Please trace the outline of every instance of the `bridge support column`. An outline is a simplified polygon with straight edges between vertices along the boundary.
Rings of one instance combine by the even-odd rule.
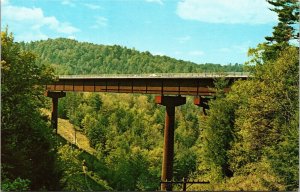
[[[51,121],[51,125],[53,129],[55,129],[56,134],[57,134],[57,130],[58,114],[58,98],[61,98],[66,96],[66,93],[64,92],[55,92],[47,91],[45,95],[48,97],[52,98],[52,108]]]
[[[206,109],[207,111],[209,108],[208,101],[212,99],[213,98],[206,98],[199,96],[198,96],[194,98],[194,104],[198,106],[203,108],[203,111],[204,115],[207,115]]]
[[[164,137],[164,145],[163,156],[162,171],[161,180],[164,181],[171,181],[173,177],[173,168],[174,146],[174,134],[175,112],[175,107],[178,106],[182,105],[186,103],[186,98],[184,97],[179,96],[175,97],[169,96],[156,96],[155,100],[156,104],[160,104],[161,105],[166,106],[165,120]],[[161,190],[173,191],[172,190],[172,184],[170,183],[171,184],[162,183],[161,186]]]

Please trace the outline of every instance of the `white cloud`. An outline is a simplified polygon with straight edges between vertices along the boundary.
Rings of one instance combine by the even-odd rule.
[[[90,9],[94,10],[99,9],[101,9],[101,6],[94,4],[84,3],[86,4],[82,4],[85,6]]]
[[[200,50],[196,50],[188,52],[189,55],[194,56],[200,56],[204,55],[204,52]]]
[[[219,51],[223,53],[228,53],[232,51],[230,48],[220,48]]]
[[[182,19],[195,20],[203,22],[212,23],[240,24],[244,23],[251,24],[262,24],[277,21],[277,17],[275,13],[269,10],[270,6],[265,0],[181,0],[177,5],[177,13]]]
[[[247,54],[248,50],[250,47],[251,42],[249,41],[245,42],[244,42],[240,44],[236,44],[228,47],[224,47],[217,50],[218,51],[222,53],[228,54],[229,53],[245,54]]]
[[[2,15],[3,23],[7,24],[11,30],[15,33],[18,40],[22,40],[27,41],[41,39],[46,39],[49,37],[41,31],[46,31],[54,33],[70,35],[79,31],[79,29],[73,26],[69,23],[63,22],[58,21],[55,16],[45,16],[41,8],[31,8],[8,5],[2,8]]]
[[[187,41],[191,40],[191,36],[187,35],[188,36],[179,37],[177,38],[178,42],[183,44],[184,43],[189,42]]]
[[[163,5],[163,0],[145,0],[146,2],[153,3],[157,3],[161,5]]]
[[[295,46],[299,46],[300,41],[299,37],[298,39],[293,39],[289,41],[290,44]]]
[[[153,51],[151,51],[151,54],[154,55],[160,56],[164,56],[167,55],[162,52],[161,52],[157,51],[159,52]]]
[[[9,4],[9,0],[0,0],[2,6]]]
[[[75,40],[77,38],[75,36],[71,35],[72,36],[68,36],[67,38]]]
[[[199,59],[203,59],[205,57],[203,57],[206,53],[203,51],[199,49],[197,51],[197,49],[195,50],[188,50],[190,51],[186,50],[185,51],[181,50],[178,50],[169,54],[170,56],[180,60],[191,61],[197,63],[197,62],[200,63],[199,60]]]
[[[237,51],[235,52],[242,53],[246,54],[248,51],[248,49],[251,47],[249,46],[250,42],[248,45],[234,45],[233,44],[232,49],[235,50]]]
[[[17,41],[24,41],[26,42],[40,40],[45,40],[49,38],[45,33],[44,35],[41,31],[37,30],[39,31],[32,32],[28,31],[29,32],[24,32],[21,34],[19,34],[15,35],[16,42]]]
[[[90,27],[92,28],[96,28],[103,27],[107,26],[107,22],[108,22],[107,18],[99,16],[97,16],[95,22],[96,23],[92,26]]]
[[[63,5],[67,5],[73,7],[76,5],[73,3],[73,0],[62,0],[61,3]]]

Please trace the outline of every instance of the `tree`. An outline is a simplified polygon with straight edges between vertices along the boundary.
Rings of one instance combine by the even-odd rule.
[[[47,123],[46,118],[41,115],[40,108],[45,104],[45,98],[43,95],[43,89],[42,85],[46,82],[52,79],[52,70],[44,66],[38,66],[35,62],[35,55],[30,52],[21,50],[18,44],[13,41],[13,35],[8,33],[8,28],[5,32],[1,32],[1,66],[2,70],[1,81],[1,134],[2,134],[1,147],[2,151],[1,156],[2,168],[1,177],[3,185],[8,190],[22,190],[27,189],[36,190],[45,189],[54,190],[59,189],[58,181],[59,176],[55,169],[55,155],[53,150],[51,130]]]
[[[277,13],[279,22],[278,22],[277,26],[273,27],[273,35],[269,37],[264,38],[268,41],[258,45],[257,48],[249,50],[249,56],[254,56],[252,61],[255,61],[252,63],[260,64],[269,60],[276,60],[276,59],[280,52],[286,48],[290,45],[290,41],[298,39],[299,35],[299,30],[297,30],[297,25],[299,22],[299,0],[267,0],[267,2],[274,6],[271,10]],[[261,60],[262,62],[257,62]]]
[[[299,12],[297,2],[292,0],[283,1],[279,0],[267,1],[275,6],[274,11],[278,13],[279,17],[279,24],[274,29],[273,37],[265,38],[270,42],[259,44],[257,48],[248,50],[252,60],[247,64],[253,64],[250,67],[252,73],[252,77],[245,81],[235,82],[230,91],[224,98],[217,98],[216,101],[211,102],[209,115],[204,122],[203,130],[203,134],[200,140],[200,171],[206,171],[206,174],[197,173],[201,176],[208,176],[208,178],[215,178],[219,176],[219,181],[210,186],[209,190],[296,190],[299,186],[299,177],[297,173],[299,157],[297,153],[299,148],[298,143],[298,130],[299,122],[298,115],[299,97],[298,93],[299,87],[299,48],[291,45],[289,41],[295,37],[293,25],[298,19]],[[228,170],[232,172],[232,177],[228,178],[222,178],[222,165],[227,165]]]
[[[90,43],[84,43],[73,40],[62,38],[58,38],[56,39],[51,39],[28,43],[22,43],[21,45],[24,49],[29,50],[39,55],[38,61],[43,64],[52,65],[55,69],[56,74],[109,74],[117,74],[124,73],[128,74],[145,73],[177,72],[189,72],[216,71],[243,71],[242,65],[234,66],[226,66],[211,64],[197,64],[190,62],[179,60],[164,56],[154,56],[147,52],[145,53],[136,51],[136,50],[118,46],[111,46],[97,45]]]
[[[268,42],[267,44],[277,43],[279,44],[284,43],[288,43],[289,40],[293,39],[297,39],[298,36],[299,38],[299,34],[295,33],[295,26],[292,26],[299,22],[299,4],[298,0],[267,0],[267,2],[274,6],[271,10],[277,13],[279,22],[277,26],[273,27],[274,31],[273,32],[273,36],[271,37],[265,37],[265,38]]]

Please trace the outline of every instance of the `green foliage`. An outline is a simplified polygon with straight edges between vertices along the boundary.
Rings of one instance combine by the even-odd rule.
[[[29,186],[30,182],[28,179],[22,179],[18,177],[18,178],[15,179],[15,180],[11,182],[7,180],[2,181],[1,188],[4,191],[27,191],[29,190]]]
[[[96,149],[96,153],[91,155],[70,145],[62,145],[58,147],[58,158],[54,159],[53,147],[49,141],[52,137],[38,110],[43,105],[42,90],[38,83],[51,79],[51,70],[44,65],[55,67],[56,74],[147,73],[177,72],[232,71],[242,71],[242,65],[237,64],[225,66],[209,64],[199,65],[190,62],[180,61],[164,56],[154,56],[147,52],[140,52],[125,47],[97,45],[60,38],[28,43],[14,43],[12,37],[3,32],[2,43],[2,114],[1,120],[4,137],[2,144],[2,190],[52,189],[59,189],[76,191],[97,190],[158,190],[160,182],[163,141],[164,115],[164,107],[155,105],[153,96],[121,94],[68,93],[66,98],[60,99],[59,106],[59,116],[68,119],[83,133],[88,137],[92,146]],[[298,4],[295,0],[267,0],[276,7],[272,10],[279,14],[279,24],[274,28],[273,37],[266,37],[267,41],[248,51],[251,58],[246,68],[253,73],[249,80],[235,82],[230,93],[226,94],[222,90],[229,83],[223,79],[216,82],[217,93],[215,99],[209,102],[210,108],[208,116],[204,116],[188,97],[186,106],[176,107],[174,180],[180,180],[184,177],[211,181],[208,185],[192,186],[190,190],[297,190],[299,186],[298,164],[299,136],[299,114],[298,110],[299,100],[299,67],[298,48],[288,44],[295,36],[296,31],[294,27],[299,15]],[[35,56],[26,50],[34,51],[39,57],[35,61]]]
[[[298,163],[299,159],[298,152],[298,128],[299,124],[298,117],[298,86],[299,82],[298,65],[299,61],[298,56],[298,48],[294,47],[289,47],[280,53],[276,61],[272,60],[256,67],[253,78],[245,81],[236,82],[232,87],[232,91],[223,98],[218,98],[214,101],[210,102],[210,107],[209,116],[203,120],[203,134],[200,139],[200,143],[198,177],[211,179],[214,183],[213,190],[294,190],[298,188]],[[233,174],[226,174],[225,168],[230,172]]]
[[[62,108],[66,108],[66,113],[70,114],[74,111],[80,110],[81,116],[69,116],[74,122],[78,122],[82,125],[81,131],[87,135],[91,143],[97,150],[97,160],[91,162],[89,167],[92,172],[105,180],[115,190],[154,190],[158,189],[160,179],[164,121],[164,107],[159,107],[155,105],[153,96],[121,94],[107,94],[86,93],[82,94],[68,94],[66,98],[66,102],[61,102]],[[197,107],[192,104],[192,100],[189,97],[187,106],[178,107],[176,114],[177,122],[175,136],[176,140],[175,147],[175,153],[174,178],[182,179],[183,176],[187,176],[196,170],[196,156],[191,148],[193,147],[199,135],[198,116],[201,112]],[[75,97],[79,99],[74,100],[74,106],[70,102]],[[99,103],[98,107],[94,107],[95,103]]]
[[[285,50],[289,46],[291,42],[297,40],[299,37],[299,28],[296,26],[299,22],[299,5],[300,7],[299,1],[295,0],[267,0],[267,2],[274,6],[271,10],[277,13],[279,22],[277,26],[273,27],[273,36],[264,38],[268,41],[260,44],[255,49],[249,49],[249,54],[253,59],[248,63],[257,64],[261,64],[269,60],[276,60],[280,54],[281,51]]]
[[[295,117],[289,125],[287,125],[291,127],[285,127],[286,130],[290,130],[286,133],[285,133],[281,140],[277,145],[273,145],[265,149],[266,156],[268,161],[270,162],[271,168],[277,176],[280,176],[286,186],[285,185],[285,190],[289,190],[288,191],[297,189],[299,186],[299,174],[298,170],[299,156],[299,133],[298,129],[299,123],[299,118],[298,120],[299,114],[296,112]]]
[[[157,108],[153,103],[153,97],[124,95],[116,96],[108,94],[76,94],[68,93],[66,98],[60,99],[59,106],[59,117],[67,118],[81,131],[87,135],[92,146],[98,150],[97,155],[111,171],[101,174],[115,189],[122,190],[126,189],[155,190],[158,186],[161,168],[161,155],[163,135],[164,117],[163,107]],[[28,43],[20,43],[24,49],[33,51],[39,55],[38,61],[42,64],[53,66],[57,74],[90,74],[113,73],[151,73],[174,72],[237,71],[242,71],[242,65],[237,64],[224,66],[213,64],[205,64],[197,65],[190,62],[180,61],[164,56],[154,56],[147,52],[139,52],[125,47],[96,45],[89,43],[80,43],[76,41],[61,38],[58,39]],[[178,124],[176,126],[177,131],[175,135],[176,139],[175,156],[176,161],[174,177],[180,179],[186,177],[196,169],[196,157],[191,149],[199,137],[198,122],[199,109],[189,102],[188,107],[183,107],[184,112],[177,111]],[[145,155],[135,157],[133,150],[136,146]],[[118,159],[119,163],[111,163],[111,159]],[[135,167],[145,170],[140,173]],[[155,154],[152,158],[150,154]]]
[[[279,14],[279,24],[274,29],[273,37],[267,37],[268,43],[259,44],[257,48],[248,50],[251,58],[247,66],[252,73],[252,78],[234,83],[229,94],[219,94],[216,100],[210,103],[209,117],[203,119],[203,134],[199,140],[198,170],[195,177],[213,180],[211,185],[192,188],[198,190],[297,190],[299,186],[298,164],[299,160],[298,152],[299,148],[299,114],[298,110],[299,102],[299,48],[290,45],[289,41],[294,38],[295,30],[293,24],[299,19],[298,1],[289,1],[274,0],[269,2],[276,7],[272,9]],[[225,174],[224,165],[232,174]]]
[[[281,140],[283,134],[287,131],[283,127],[288,126],[297,110],[298,102],[298,63],[297,48],[290,48],[283,52],[277,61],[269,63],[266,63],[258,69],[263,71],[262,76],[258,76],[247,84],[241,85],[239,89],[243,90],[247,95],[248,99],[244,106],[241,106],[236,112],[239,118],[236,122],[236,126],[238,131],[239,137],[243,139],[241,147],[245,150],[243,156],[248,152],[252,154],[252,160],[259,159],[262,154],[262,150],[265,146],[269,146]]]
[[[295,28],[295,24],[298,24],[299,20],[299,1],[295,0],[268,0],[266,1],[275,7],[271,10],[277,13],[278,15],[279,22],[277,26],[273,27],[274,31],[273,32],[273,36],[271,37],[266,37],[266,40],[272,43],[274,42],[279,44],[282,43],[287,42],[292,39],[297,39],[298,35],[298,34],[294,33],[296,32]]]
[[[258,64],[254,69],[252,78],[248,80],[237,82],[233,85],[230,93],[224,98],[218,98],[210,103],[210,108],[209,115],[204,121],[202,142],[200,154],[204,156],[199,159],[199,177],[208,178],[215,182],[213,188],[215,190],[295,190],[299,187],[298,164],[299,159],[298,152],[299,147],[298,130],[299,123],[298,116],[298,105],[299,66],[298,47],[289,46],[284,49],[278,54],[276,59],[268,60]],[[234,174],[224,174],[224,166]],[[206,170],[206,174],[202,173]]]
[[[34,190],[47,189],[52,190],[59,189],[58,181],[59,175],[55,169],[55,155],[53,143],[53,137],[49,126],[40,112],[40,108],[44,106],[45,99],[43,96],[43,88],[41,85],[52,79],[53,75],[52,70],[44,66],[37,66],[35,59],[35,55],[30,52],[21,50],[18,44],[14,43],[12,34],[8,34],[7,30],[1,33],[1,66],[2,70],[1,79],[1,133],[2,137],[1,144],[1,159],[2,167],[1,178],[3,182],[7,184],[2,186],[12,190],[13,188],[28,189]]]
[[[209,71],[213,72],[218,71],[243,71],[243,65],[237,64],[224,65],[207,63],[198,65],[194,63],[175,59],[165,56],[154,56],[147,52],[141,52],[116,45],[113,46],[97,45],[90,43],[84,43],[73,40],[61,38],[56,39],[50,39],[43,41],[39,41],[28,43],[20,43],[24,49],[32,51],[41,57],[37,58],[39,63],[52,66],[55,70],[56,74],[116,74],[129,74],[152,73],[163,73],[178,72],[182,73],[191,72],[202,72]]]
[[[200,148],[199,161],[202,162],[199,167],[200,172],[204,172],[203,177],[208,179],[211,181],[220,181],[225,176],[232,176],[232,172],[229,168],[228,159],[228,151],[231,147],[231,144],[234,138],[234,132],[233,134],[235,116],[234,113],[235,107],[235,103],[229,102],[227,98],[220,98],[209,103],[210,107],[209,114],[208,118],[203,118],[202,120],[201,129],[203,129],[200,142]]]
[[[84,153],[73,146],[67,145],[61,145],[58,150],[59,157],[58,164],[63,172],[62,176],[60,181],[62,186],[63,190],[74,191],[90,191],[97,190],[95,191],[111,190],[111,188],[98,174],[93,171],[89,165],[84,165],[85,159],[82,158],[82,153]],[[87,156],[86,159],[90,159]]]

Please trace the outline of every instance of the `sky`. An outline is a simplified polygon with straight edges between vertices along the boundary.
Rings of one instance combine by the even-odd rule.
[[[148,51],[155,55],[166,55],[174,58],[199,63],[216,63],[220,64],[243,63],[248,60],[247,51],[250,47],[255,47],[260,43],[265,41],[264,37],[272,35],[273,28],[277,23],[277,17],[275,13],[269,10],[270,6],[265,0],[1,0],[1,28],[8,26],[9,31],[13,32],[16,41],[23,41],[27,42],[62,37],[73,39],[82,42],[88,42],[107,45],[119,45],[141,51]]]

